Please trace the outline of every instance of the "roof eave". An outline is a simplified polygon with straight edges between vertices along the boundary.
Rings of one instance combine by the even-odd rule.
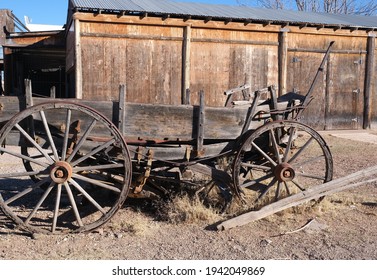
[[[246,25],[253,23],[257,24],[270,25],[292,26],[296,26],[301,28],[310,27],[320,29],[326,28],[335,30],[344,29],[353,31],[357,30],[361,30],[369,32],[371,31],[375,31],[377,27],[367,26],[357,26],[341,24],[330,24],[307,22],[292,21],[270,20],[250,18],[242,18],[222,17],[214,16],[194,15],[182,14],[166,13],[150,11],[141,10],[139,11],[135,10],[131,11],[123,10],[99,9],[75,7],[73,10],[72,16],[76,12],[86,13],[101,14],[111,14],[121,16],[139,16],[140,18],[151,17],[158,17],[164,20],[168,18],[176,18],[181,19],[185,21],[189,19],[194,20],[204,20],[205,22],[214,21],[221,21],[226,24],[230,22],[235,22],[242,23]]]

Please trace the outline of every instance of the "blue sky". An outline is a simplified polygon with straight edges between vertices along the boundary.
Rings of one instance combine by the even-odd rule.
[[[32,23],[37,24],[44,24],[61,25],[65,24],[66,20],[68,4],[68,0],[0,0],[0,9],[7,9],[12,10],[15,15],[24,23],[24,16],[27,16],[32,19]],[[237,0],[174,0],[180,2],[197,2],[213,4],[218,4],[237,5]]]

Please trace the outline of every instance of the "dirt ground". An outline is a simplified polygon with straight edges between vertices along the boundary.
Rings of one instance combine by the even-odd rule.
[[[61,260],[66,259],[151,259],[155,260],[164,259],[220,259],[277,259],[292,260],[323,259],[327,260],[338,259],[377,259],[377,192],[376,185],[366,185],[328,197],[318,206],[311,209],[300,209],[285,211],[247,225],[226,231],[216,231],[209,221],[174,224],[156,219],[153,213],[136,209],[134,205],[127,203],[107,224],[93,232],[85,234],[74,234],[62,236],[44,235],[39,234],[31,235],[17,230],[12,223],[0,213],[0,259],[6,260],[45,259]],[[373,165],[377,164],[377,144],[348,140],[336,137],[326,132],[324,136],[333,154],[335,169],[334,177],[337,178]],[[219,221],[224,218],[218,215]],[[303,228],[309,222],[311,223]]]

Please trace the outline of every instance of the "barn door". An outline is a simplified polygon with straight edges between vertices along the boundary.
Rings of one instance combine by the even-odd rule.
[[[326,123],[326,129],[361,129],[363,121],[363,116],[362,112],[363,108],[363,82],[362,78],[364,74],[364,67],[362,67],[365,63],[365,55],[361,54],[346,54],[332,53],[329,67],[330,71],[329,75],[330,81],[328,84],[327,95],[326,99],[327,101],[325,121]]]
[[[303,95],[307,94],[318,69],[323,58],[324,53],[310,52],[305,52],[293,51],[288,53],[287,89],[287,91],[294,91]],[[322,75],[320,75],[312,94],[313,99],[303,113],[301,121],[316,129],[321,130],[325,129],[325,108],[326,110],[325,93],[327,67],[325,67]]]

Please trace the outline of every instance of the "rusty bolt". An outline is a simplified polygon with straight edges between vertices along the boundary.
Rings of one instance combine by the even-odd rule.
[[[60,170],[56,170],[55,175],[57,178],[63,178],[64,176],[64,172],[63,171],[59,169]]]
[[[289,170],[285,170],[283,174],[284,177],[286,178],[290,178],[291,176],[291,172]]]

